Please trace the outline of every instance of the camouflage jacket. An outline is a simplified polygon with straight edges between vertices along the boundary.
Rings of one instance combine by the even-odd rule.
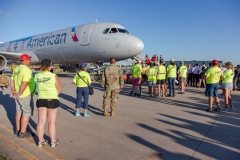
[[[105,68],[103,73],[102,76],[101,84],[105,89],[106,90],[112,90],[122,88],[124,84],[124,81],[121,69],[120,68],[120,67],[114,64],[111,64]]]

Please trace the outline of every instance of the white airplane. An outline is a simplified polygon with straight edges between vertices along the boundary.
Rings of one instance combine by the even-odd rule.
[[[77,26],[55,31],[37,35],[11,41],[4,43],[0,43],[0,71],[6,67],[8,61],[16,60],[18,61],[20,56],[24,53],[30,54],[31,58],[31,64],[39,64],[41,60],[46,58],[51,59],[53,63],[70,64],[78,64],[81,62],[99,63],[100,64],[107,61],[112,57],[121,60],[131,58],[141,53],[144,48],[143,42],[138,38],[132,35],[122,26],[118,24],[112,23],[92,23],[88,24]]]

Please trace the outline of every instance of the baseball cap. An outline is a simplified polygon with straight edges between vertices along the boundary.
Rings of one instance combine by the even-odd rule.
[[[141,60],[137,60],[138,64],[139,63],[143,62]]]
[[[218,65],[218,60],[214,59],[212,62],[213,65]]]
[[[50,59],[44,59],[41,61],[41,65],[48,67],[51,66],[52,63]]]
[[[180,64],[184,64],[184,61],[181,61]]]
[[[29,60],[32,58],[27,54],[22,54],[20,57],[20,61]]]
[[[175,60],[173,58],[169,61],[171,62],[174,62]]]
[[[87,63],[81,63],[80,65],[80,69],[81,67],[82,69],[86,67],[87,65]]]

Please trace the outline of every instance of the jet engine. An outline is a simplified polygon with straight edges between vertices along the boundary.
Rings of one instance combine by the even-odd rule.
[[[7,60],[4,56],[0,55],[0,70],[2,70],[6,68],[7,64]]]

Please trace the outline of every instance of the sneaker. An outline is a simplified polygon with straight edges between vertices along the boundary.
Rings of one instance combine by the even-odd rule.
[[[82,116],[85,117],[89,117],[91,115],[87,113],[86,113]]]
[[[234,107],[230,107],[233,112],[235,109]]]
[[[17,137],[20,131],[19,130],[15,130],[14,135],[17,135]]]
[[[215,108],[214,111],[219,112],[221,112],[221,109],[219,108]]]
[[[55,142],[51,142],[51,147],[57,147],[55,146],[60,145],[58,138]]]
[[[38,142],[38,147],[41,147],[47,143],[47,140],[43,140],[42,142]]]
[[[27,131],[24,133],[19,132],[18,137],[19,138],[32,137],[34,133],[29,133],[31,132]]]
[[[210,112],[212,113],[212,109],[211,111],[208,107],[206,110],[205,108],[205,111]]]
[[[76,116],[80,116],[82,114],[80,112],[76,112],[75,115]]]
[[[225,108],[220,109],[227,112],[230,111],[228,110],[230,109],[223,107]]]

